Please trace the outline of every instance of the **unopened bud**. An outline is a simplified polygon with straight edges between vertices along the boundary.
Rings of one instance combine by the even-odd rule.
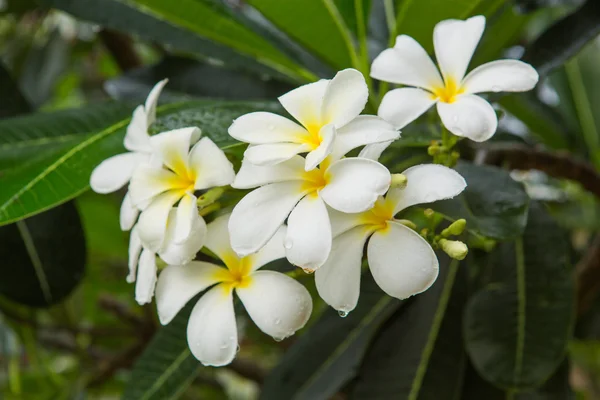
[[[407,178],[405,175],[401,174],[392,174],[391,186],[394,187],[399,188],[401,189],[406,187],[407,183]]]
[[[416,230],[417,228],[416,224],[413,222],[409,220],[405,219],[396,220],[396,222],[398,222],[403,225],[413,230]]]
[[[424,214],[426,218],[430,218],[434,216],[435,214],[435,213],[432,209],[428,208],[424,210]]]
[[[432,143],[427,149],[427,151],[428,155],[433,156],[434,156],[440,153],[441,151],[441,149],[437,142]]]
[[[197,205],[200,207],[204,207],[213,203],[222,196],[225,191],[225,189],[221,187],[216,187],[212,189],[199,196],[197,200]]]
[[[452,258],[458,260],[463,260],[467,256],[468,252],[468,248],[465,243],[460,241],[456,241],[444,239],[439,239],[438,243],[442,250]]]
[[[464,230],[466,226],[466,220],[464,219],[459,219],[453,223],[441,232],[442,237],[456,236],[461,235]]]

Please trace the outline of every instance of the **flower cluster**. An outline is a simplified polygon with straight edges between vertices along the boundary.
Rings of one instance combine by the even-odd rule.
[[[371,73],[373,78],[409,86],[390,91],[384,97],[377,115],[361,115],[370,95],[363,75],[353,68],[340,71],[333,78],[304,85],[280,97],[279,102],[294,120],[270,112],[254,112],[238,117],[227,130],[232,137],[248,145],[238,174],[221,149],[194,126],[149,135],[148,130],[155,120],[157,99],[166,81],[159,82],[150,93],[145,104],[135,110],[123,142],[128,152],[105,160],[92,172],[91,185],[96,192],[109,193],[129,184],[121,209],[121,229],[131,230],[128,281],[136,281],[136,300],[141,304],[150,302],[155,294],[160,322],[167,325],[193,297],[206,290],[192,310],[186,331],[191,352],[205,365],[226,365],[232,361],[237,351],[238,336],[233,297],[234,291],[258,329],[280,341],[304,326],[312,312],[312,299],[305,287],[286,274],[260,268],[272,261],[283,258],[315,276],[317,290],[322,299],[344,316],[355,308],[359,299],[362,260],[365,243],[369,269],[375,281],[388,295],[402,299],[423,292],[436,281],[439,265],[432,245],[446,251],[452,258],[463,259],[468,249],[462,242],[447,240],[448,236],[461,234],[465,220],[458,221],[433,238],[415,232],[413,222],[394,218],[407,207],[455,197],[465,189],[466,181],[454,170],[438,163],[413,166],[400,174],[393,174],[377,160],[383,151],[400,136],[399,130],[435,104],[442,122],[451,133],[481,142],[494,134],[498,123],[492,105],[474,93],[529,90],[537,83],[537,73],[530,65],[514,60],[501,60],[482,65],[465,76],[470,59],[481,36],[486,20],[476,16],[465,21],[451,20],[439,22],[434,31],[435,53],[442,75],[420,45],[407,35],[398,36],[395,47],[382,52],[373,62]],[[206,225],[203,215],[209,214],[206,200],[229,185],[235,189],[254,189],[237,203],[230,214],[219,215]],[[193,261],[202,249],[221,263]],[[157,256],[167,264],[157,278]],[[346,156],[356,148],[362,148],[357,156]]]

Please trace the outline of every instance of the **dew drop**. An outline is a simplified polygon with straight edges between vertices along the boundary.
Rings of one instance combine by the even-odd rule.
[[[229,347],[227,343],[223,343],[220,347],[222,349],[227,349]]]
[[[276,325],[279,325],[281,322],[280,318],[276,318],[274,321],[275,326]]]
[[[496,85],[493,85],[491,88],[492,91],[495,92],[499,92],[501,91],[501,87]]]
[[[316,271],[314,269],[308,268],[303,268],[303,271],[307,274],[312,274]]]
[[[277,342],[281,342],[284,338],[276,337],[272,338]]]
[[[236,353],[238,353],[241,349],[239,343],[236,347]]]
[[[284,242],[284,247],[289,250],[290,249],[292,249],[293,245],[293,241],[291,239],[287,238]]]
[[[343,318],[345,318],[348,314],[348,312],[340,310],[341,311],[338,311],[339,316]]]

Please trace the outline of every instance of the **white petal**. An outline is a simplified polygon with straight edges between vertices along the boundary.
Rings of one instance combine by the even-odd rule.
[[[371,76],[376,79],[383,81],[429,89],[437,87],[442,87],[443,83],[438,71],[431,59],[421,45],[412,38],[406,35],[401,35],[396,38],[396,42],[394,48],[385,50],[374,59],[371,69]]]
[[[394,141],[388,141],[384,142],[366,145],[361,151],[357,157],[370,159],[374,161],[378,161],[382,154],[389,146]]]
[[[226,214],[218,217],[208,224],[207,228],[208,232],[204,246],[222,260],[224,260],[231,256],[232,250],[230,242],[229,230],[228,225],[231,214]]]
[[[128,191],[125,195],[121,205],[120,212],[120,224],[121,230],[126,231],[130,230],[134,225],[136,221],[139,214],[139,209],[133,205],[129,192]]]
[[[298,138],[306,135],[306,130],[301,126],[287,118],[279,115],[267,112],[253,112],[242,116],[236,119],[228,129],[229,135],[240,141],[252,144],[269,144],[285,142],[297,142]]]
[[[129,185],[129,193],[133,204],[139,208],[141,208],[154,198],[162,193],[172,189],[174,183],[178,182],[179,178],[172,172],[161,167],[157,167],[149,164],[143,163],[137,167]]]
[[[331,207],[339,211],[350,213],[355,213],[365,211],[373,206],[376,200],[388,190],[391,182],[391,175],[387,168],[378,162],[362,158],[347,158],[334,162],[327,170],[328,183],[319,193],[325,202]]]
[[[322,124],[327,124],[332,123],[336,128],[340,128],[350,122],[360,114],[366,105],[368,98],[368,87],[362,73],[354,69],[346,69],[338,72],[328,84],[324,95],[322,109],[322,114],[321,118]]]
[[[148,133],[148,128],[147,115],[143,106],[140,105],[134,110],[131,121],[127,127],[126,134],[124,140],[124,145],[129,151],[148,153],[152,151],[150,143],[150,137]]]
[[[284,242],[284,246],[286,250],[286,256],[290,263],[309,271],[313,271],[320,267],[326,261],[331,249],[332,233],[326,206],[324,202],[317,196],[310,195],[303,198],[292,211],[289,216],[287,234]]]
[[[157,253],[162,249],[167,229],[167,223],[171,210],[173,206],[181,196],[176,192],[168,192],[158,196],[141,214],[137,226],[138,233],[145,247],[147,247]]]
[[[539,76],[536,70],[529,64],[516,60],[498,60],[481,65],[470,72],[465,78],[461,86],[462,86],[466,93],[495,92],[521,92],[533,89],[539,80]]]
[[[187,263],[194,259],[197,254],[203,246],[207,237],[207,228],[204,219],[197,213],[192,216],[190,234],[185,240],[180,243],[176,243],[173,238],[178,229],[178,221],[176,217],[176,209],[171,209],[168,221],[164,240],[159,255],[167,263],[173,265],[182,265]]]
[[[300,153],[308,152],[310,148],[307,144],[285,143],[250,145],[244,153],[244,160],[252,164],[260,166],[271,166],[286,161]]]
[[[126,278],[127,283],[132,283],[136,281],[137,272],[137,268],[139,260],[140,254],[143,248],[141,240],[137,232],[137,227],[134,227],[130,233],[130,238],[128,252],[128,266],[129,272]]]
[[[173,240],[175,244],[180,244],[190,236],[192,229],[192,224],[194,220],[198,215],[198,209],[196,203],[197,200],[195,196],[191,194],[186,194],[181,199],[176,210],[176,228],[174,231]]]
[[[428,110],[431,106],[437,102],[436,98],[430,93],[421,89],[415,88],[401,88],[392,90],[386,93],[378,110],[378,116],[389,122],[399,129],[404,127],[416,119]]]
[[[287,228],[286,226],[281,226],[265,246],[252,256],[252,271],[256,270],[273,261],[279,259],[284,258],[285,256],[284,240],[286,236]]]
[[[329,208],[329,216],[332,229],[332,236],[334,239],[341,234],[353,228],[364,224],[364,213],[346,213],[342,212]]]
[[[476,95],[461,95],[452,103],[437,102],[437,109],[443,123],[448,130],[457,136],[466,137],[474,141],[479,142],[485,141],[492,137],[496,131],[498,123],[497,117],[492,106],[484,99]]]
[[[145,105],[145,110],[147,117],[147,123],[148,127],[154,123],[156,118],[156,109],[158,101],[158,97],[159,97],[162,90],[167,83],[169,79],[164,79],[155,84],[155,85],[150,92],[146,100]]]
[[[151,250],[144,249],[140,256],[135,291],[135,297],[138,304],[143,305],[151,302],[153,296],[156,283],[156,275],[157,271],[155,255]]]
[[[452,19],[442,21],[437,24],[434,29],[434,45],[436,57],[443,76],[446,81],[452,79],[457,84],[462,81],[470,61],[483,33],[485,26],[485,16],[475,16],[463,21]]]
[[[202,190],[212,187],[229,185],[233,182],[235,175],[233,166],[224,153],[210,138],[205,137],[200,140],[193,148],[190,153],[190,167],[196,173],[195,190]]]
[[[295,280],[283,274],[273,271],[258,271],[251,275],[251,282],[248,286],[235,288],[237,293],[250,316],[260,330],[276,339],[281,340],[292,335],[306,324],[312,311],[312,299],[306,288]]]
[[[293,208],[304,195],[301,181],[297,182],[284,182],[270,184],[256,189],[244,197],[234,208],[229,221],[229,232],[231,239],[231,246],[238,255],[243,256],[257,252],[267,243],[283,223]]]
[[[399,223],[390,221],[386,230],[374,232],[368,244],[367,249],[369,266],[374,279],[381,289],[389,295],[400,299],[404,299],[424,291],[432,285],[438,276],[438,268],[439,264],[436,255],[431,247],[421,236],[411,229]]]
[[[185,265],[169,265],[160,273],[156,287],[156,301],[158,314],[161,324],[165,325],[169,323],[186,304],[194,296],[219,281],[218,275],[224,268],[205,262],[195,261]]]
[[[325,264],[315,272],[315,278],[316,287],[319,294],[322,299],[336,310],[348,313],[356,307],[360,294],[361,264],[364,246],[365,242],[372,232],[364,227],[358,227],[348,231],[334,239],[330,255]]]
[[[205,366],[221,366],[229,364],[235,357],[237,350],[237,330],[232,297],[232,291],[230,286],[218,285],[203,295],[193,309],[187,327],[187,337],[188,345],[193,355]]]
[[[406,208],[416,204],[430,203],[435,201],[447,199],[457,196],[465,189],[467,184],[462,176],[452,169],[441,165],[431,164],[425,164],[412,167],[402,172],[407,178],[407,185],[404,189],[394,188],[390,189],[386,198],[394,204],[394,214]]]
[[[320,138],[322,139],[320,145],[314,150],[308,153],[306,157],[305,166],[305,171],[310,171],[317,167],[331,152],[334,146],[334,143],[336,139],[336,130],[333,124],[329,124],[322,127],[319,133]]]
[[[379,117],[370,115],[360,115],[342,128],[338,130],[332,155],[332,159],[337,160],[353,149],[365,145],[387,141],[394,140],[399,137],[399,131],[393,127],[390,123]]]
[[[278,100],[287,111],[298,121],[306,127],[321,125],[321,111],[324,97],[329,81],[330,80],[322,80],[301,86],[279,97]]]
[[[189,167],[188,162],[188,155],[190,147],[193,144],[200,138],[201,133],[200,129],[193,127],[187,127],[160,133],[149,138],[154,151],[160,158],[164,164],[177,174],[181,176],[187,176]]]
[[[271,183],[295,180],[302,180],[304,175],[305,159],[300,156],[295,156],[290,159],[275,166],[258,166],[244,160],[241,167],[236,176],[234,181],[231,186],[237,189],[247,189],[256,187]]]
[[[131,178],[135,169],[146,157],[138,153],[132,153],[131,152],[121,154],[108,158],[98,165],[93,171],[90,178],[90,185],[93,190],[98,193],[108,193],[116,191],[127,184]]]

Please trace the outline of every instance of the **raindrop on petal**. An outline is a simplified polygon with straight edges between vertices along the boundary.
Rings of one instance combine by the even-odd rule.
[[[338,311],[339,316],[343,318],[345,318],[348,314],[348,312],[340,310],[341,311]]]
[[[494,85],[491,87],[491,90],[494,92],[500,92],[502,90],[500,86]]]
[[[286,238],[284,242],[284,247],[289,250],[290,249],[293,247],[293,241],[291,239],[287,238]]]

